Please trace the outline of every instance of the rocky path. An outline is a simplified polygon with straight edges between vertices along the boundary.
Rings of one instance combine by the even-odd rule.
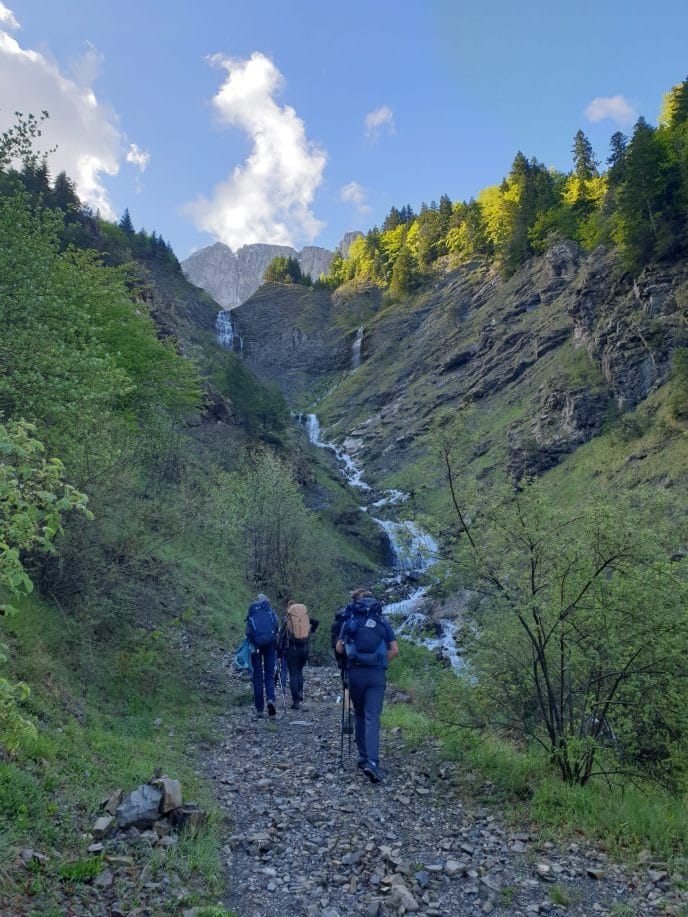
[[[536,832],[509,827],[496,812],[471,807],[457,799],[447,775],[430,776],[431,764],[427,750],[405,751],[399,737],[385,736],[384,785],[371,785],[357,768],[355,746],[349,760],[346,745],[344,768],[339,767],[339,680],[335,669],[306,669],[306,709],[296,712],[279,708],[275,720],[257,720],[252,707],[233,708],[224,723],[226,739],[206,760],[232,831],[224,850],[229,892],[228,905],[241,917],[335,917],[415,913],[423,915],[534,914],[561,912],[579,915],[685,914],[669,885],[667,873],[646,863],[640,876],[609,862],[603,854],[571,844],[559,849],[539,840]]]

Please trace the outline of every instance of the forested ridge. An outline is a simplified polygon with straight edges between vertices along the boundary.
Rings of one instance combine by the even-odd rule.
[[[410,291],[443,255],[460,262],[482,257],[494,263],[507,277],[530,257],[543,252],[557,239],[577,240],[587,251],[604,244],[617,250],[624,268],[636,270],[653,261],[681,257],[688,243],[686,220],[688,193],[688,79],[667,92],[657,127],[640,117],[629,138],[618,130],[612,135],[604,169],[582,129],[572,138],[573,169],[565,174],[517,151],[510,170],[500,184],[485,188],[468,201],[453,201],[445,194],[414,212],[411,206],[392,207],[383,224],[353,242],[346,259],[336,255],[325,283],[333,288],[347,281],[371,282],[388,288],[391,294]]]
[[[503,808],[559,844],[579,835],[609,856],[672,873],[672,908],[685,880],[688,752],[686,419],[688,415],[685,252],[688,245],[688,79],[668,92],[657,127],[640,118],[630,138],[614,133],[604,169],[581,130],[574,137],[572,171],[562,174],[518,153],[506,178],[468,201],[395,208],[312,285],[293,259],[277,258],[266,272],[266,286],[236,312],[251,332],[244,355],[224,349],[216,342],[217,303],[186,281],[171,246],[156,232],[137,229],[129,210],[114,224],[82,204],[67,174],[50,175],[50,152],[42,154],[45,119],[22,115],[0,138],[0,761],[0,911],[16,914],[106,913],[115,896],[92,882],[108,862],[86,851],[100,800],[116,787],[134,788],[162,767],[212,812],[209,825],[172,849],[140,855],[121,887],[126,905],[157,914],[227,900],[221,853],[229,832],[200,759],[218,757],[217,717],[229,706],[237,724],[249,694],[227,672],[251,597],[265,591],[279,609],[296,596],[324,620],[312,656],[326,662],[328,621],[353,586],[365,581],[396,598],[422,583],[434,611],[457,609],[460,674],[408,640],[389,673],[401,698],[385,714],[396,741],[427,753],[423,781],[452,761],[453,781],[432,790]],[[373,516],[394,519],[394,510],[361,506],[361,493],[345,486],[331,456],[313,448],[291,410],[316,410],[339,443],[348,438],[376,488],[406,492],[405,511],[440,544],[432,573],[390,585],[381,574],[390,554]],[[26,847],[41,854],[20,868],[6,867]],[[306,351],[327,365],[302,367],[294,357]],[[650,908],[666,904],[653,879]],[[353,334],[357,333],[359,365],[349,363]]]

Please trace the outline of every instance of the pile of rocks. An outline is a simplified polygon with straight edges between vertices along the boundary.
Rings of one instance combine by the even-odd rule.
[[[168,847],[175,846],[179,838],[174,832],[181,830],[199,830],[207,821],[207,813],[199,806],[192,802],[183,803],[180,781],[157,773],[148,783],[142,784],[127,795],[121,790],[117,790],[101,801],[101,808],[106,813],[97,819],[91,831],[94,842],[88,848],[89,853],[100,854],[103,850],[103,841],[115,831],[125,832],[131,841],[148,840],[153,844]]]

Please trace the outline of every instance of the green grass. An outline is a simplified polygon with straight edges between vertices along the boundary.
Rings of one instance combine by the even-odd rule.
[[[0,760],[0,823],[3,827],[2,845],[13,847],[31,847],[42,852],[60,850],[60,859],[50,855],[49,864],[34,881],[33,894],[49,900],[52,883],[89,881],[100,868],[100,861],[86,854],[87,841],[81,838],[101,813],[98,802],[119,787],[129,792],[150,778],[157,767],[181,781],[185,800],[195,800],[211,811],[210,827],[195,837],[182,836],[179,846],[165,856],[175,859],[181,876],[188,879],[199,904],[216,899],[222,890],[219,823],[211,787],[200,774],[189,747],[214,735],[213,717],[226,703],[222,695],[204,696],[192,682],[195,668],[203,659],[171,653],[167,641],[172,632],[134,635],[129,645],[99,646],[96,665],[86,641],[77,653],[71,625],[54,606],[32,598],[11,623],[10,641],[23,651],[13,656],[11,677],[23,678],[33,687],[25,709],[39,725],[37,739],[22,749],[15,761]]]
[[[537,824],[542,835],[557,841],[582,834],[600,844],[618,859],[633,859],[640,850],[649,849],[660,860],[669,861],[684,854],[688,846],[688,808],[686,802],[655,787],[594,781],[584,787],[567,786],[554,772],[544,753],[538,749],[518,748],[512,743],[489,734],[479,735],[471,730],[441,729],[443,757],[460,763],[457,789],[462,793],[503,806],[514,820]]]
[[[417,748],[422,747],[435,731],[432,719],[405,704],[387,704],[384,709],[381,721],[383,727],[390,729],[398,727],[401,731],[401,735],[405,744],[410,748]]]
[[[560,885],[554,885],[549,890],[550,899],[554,905],[565,908],[568,908],[578,900],[578,896],[570,890]]]

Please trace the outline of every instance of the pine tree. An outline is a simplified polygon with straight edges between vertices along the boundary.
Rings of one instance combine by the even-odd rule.
[[[669,128],[674,127],[684,122],[688,121],[688,76],[684,81],[673,87],[664,97],[662,109],[659,120],[662,125]]]
[[[393,230],[399,225],[404,222],[401,212],[393,205],[383,223],[382,230],[385,232]]]
[[[407,245],[404,245],[401,249],[393,267],[389,290],[394,294],[402,294],[411,290],[416,282],[417,276],[413,256]]]
[[[126,208],[118,224],[119,228],[129,236],[132,236],[135,232],[133,223],[131,219],[130,213],[128,208]]]
[[[683,240],[679,187],[679,173],[677,165],[671,162],[669,149],[662,135],[641,117],[636,124],[632,139],[623,156],[623,177],[616,194],[617,211],[615,219],[614,239],[621,245],[625,263],[632,269],[637,269],[655,257],[662,258],[672,253]]]
[[[50,197],[51,205],[61,210],[67,214],[72,214],[80,210],[80,202],[76,192],[74,183],[70,180],[65,171],[61,171],[55,179]]]
[[[583,131],[579,129],[574,138],[574,143],[572,149],[574,160],[574,173],[579,180],[584,181],[588,181],[598,175],[597,165],[592,146]]]

